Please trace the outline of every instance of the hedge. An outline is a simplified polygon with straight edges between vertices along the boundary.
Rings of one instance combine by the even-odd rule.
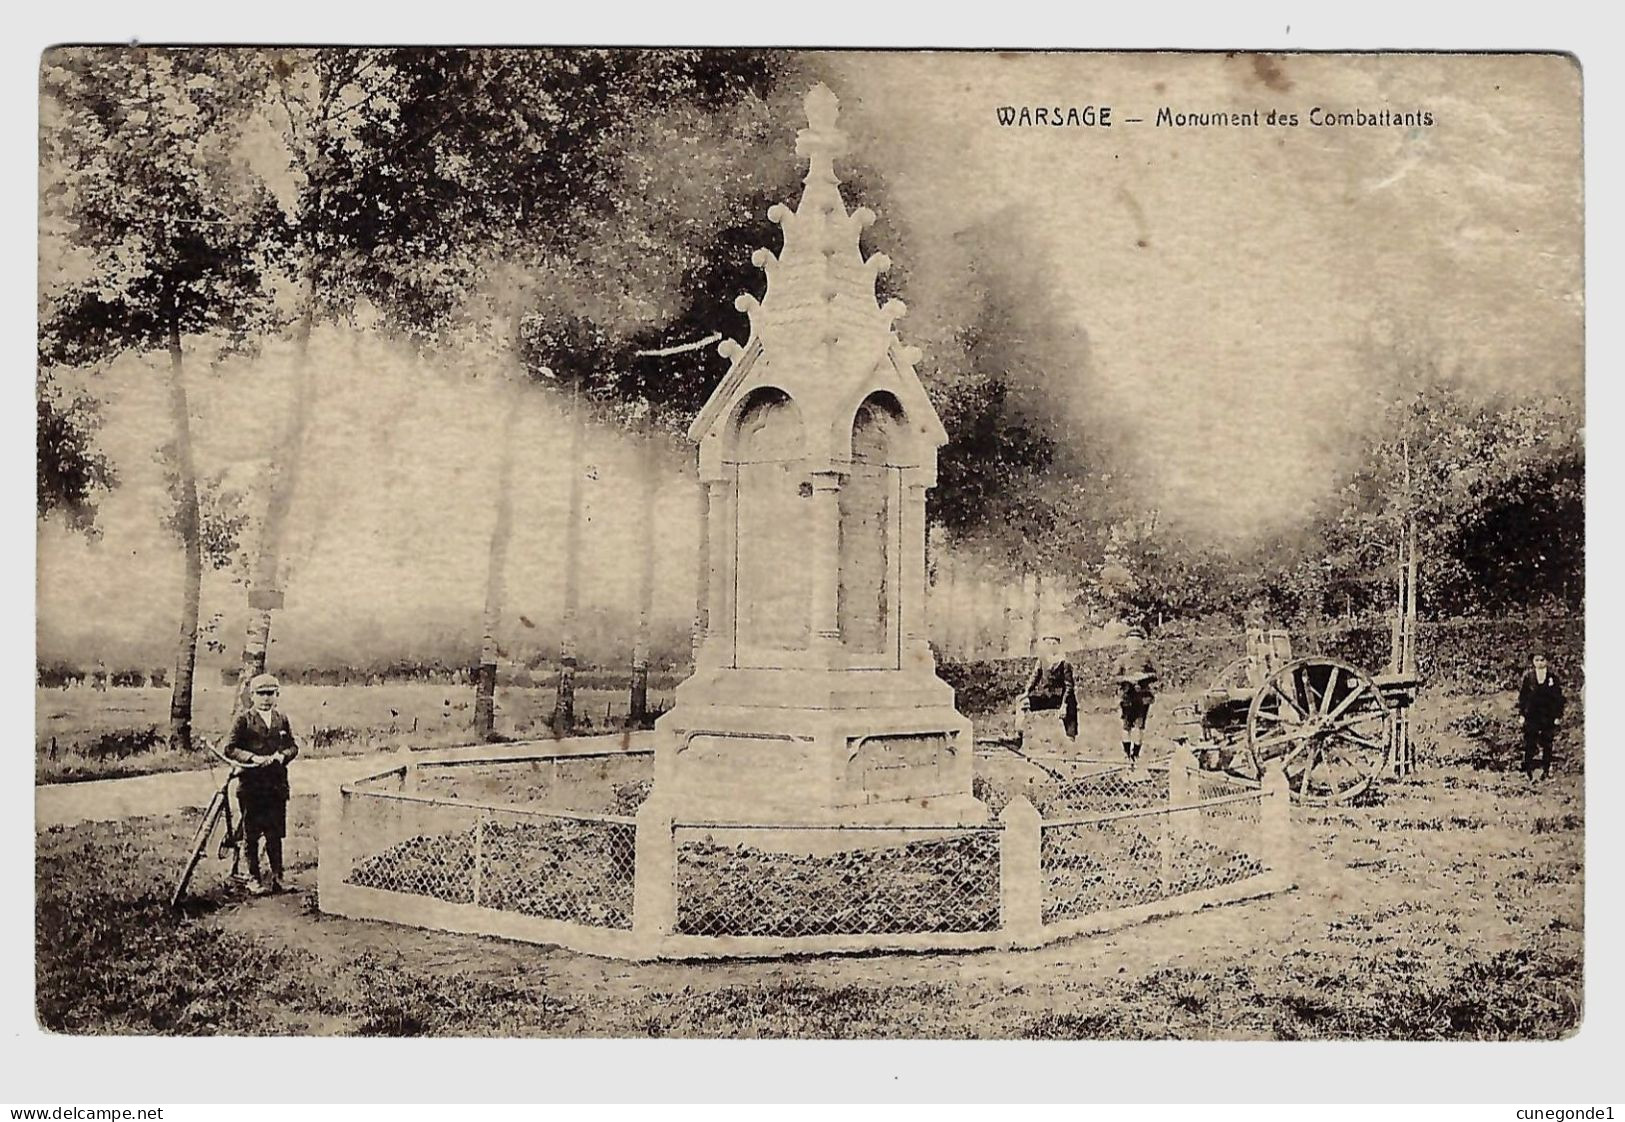
[[[1467,619],[1425,622],[1418,624],[1417,651],[1418,671],[1426,685],[1446,693],[1481,693],[1514,688],[1535,647],[1544,650],[1566,682],[1577,692],[1584,683],[1584,620],[1580,617],[1532,619]],[[1146,644],[1160,672],[1162,689],[1177,691],[1206,688],[1227,665],[1245,653],[1245,639],[1238,635],[1152,639]],[[939,659],[939,675],[957,690],[957,706],[966,713],[986,713],[1008,709],[1018,699],[1033,663],[1030,658],[956,661]],[[1293,634],[1293,655],[1325,654],[1377,674],[1388,662],[1390,637],[1386,624],[1359,624]],[[1117,645],[1073,651],[1069,656],[1082,693],[1112,693],[1111,670],[1122,649]]]

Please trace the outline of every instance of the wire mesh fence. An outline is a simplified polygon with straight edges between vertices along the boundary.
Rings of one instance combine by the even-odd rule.
[[[416,768],[416,790],[424,795],[492,804],[519,805],[590,814],[633,815],[652,789],[654,768],[653,753],[600,752],[592,754],[471,763],[427,763]]]
[[[1167,811],[1152,811],[1116,818],[1065,823],[1043,823],[1040,839],[1040,873],[1043,883],[1042,921],[1046,923],[1141,904],[1158,899],[1162,893],[1163,859]]]
[[[1242,881],[1267,871],[1263,853],[1262,794],[1243,790],[1183,806],[1096,818],[1042,823],[1039,862],[1043,884],[1042,918],[1045,923],[1138,905]]]
[[[633,815],[560,809],[558,804],[634,806],[646,796],[650,759],[565,758],[556,771],[551,760],[500,760],[463,768],[425,762],[346,786],[341,796],[343,884],[593,928],[681,936],[767,938],[999,933],[1037,899],[1037,923],[1051,925],[1238,883],[1267,872],[1267,853],[1265,795],[1249,784],[1198,770],[1152,771],[1101,765],[1037,785],[1043,812],[978,826],[805,826],[751,823],[688,823],[644,815],[644,838]],[[634,925],[634,907],[646,891],[656,904]],[[1009,798],[1034,790],[1020,781],[1000,789]],[[639,886],[639,873],[663,879]]]
[[[1234,794],[1257,790],[1257,784],[1248,782],[1223,772],[1209,770],[1197,769],[1187,773],[1192,780],[1195,797],[1200,800],[1207,800],[1225,797]]]
[[[677,933],[697,935],[741,935],[778,937],[992,931],[999,927],[999,832],[996,828],[951,830],[923,838],[919,830],[860,830],[847,834],[869,843],[835,852],[818,852],[837,835],[829,830],[729,830],[719,836],[702,827],[677,827]]]
[[[1025,758],[1012,755],[978,758],[972,791],[996,817],[1017,794],[1026,798],[1046,817],[1073,817],[1151,808],[1167,800],[1167,770],[1055,757]]]
[[[1262,794],[1244,791],[1206,800],[1197,805],[1169,812],[1167,825],[1172,851],[1165,891],[1168,896],[1201,891],[1242,881],[1265,872],[1262,825]]]
[[[460,805],[458,801],[359,787],[344,794],[343,822],[353,859],[345,882],[361,887],[493,908],[598,927],[631,928],[635,868],[635,827],[631,818],[570,816],[531,809]]]
[[[344,794],[344,826],[354,859],[345,881],[359,886],[465,904],[474,902],[474,835],[480,812],[475,808],[420,801],[390,791],[358,789]]]
[[[477,861],[478,887],[477,902],[483,906],[593,926],[631,928],[635,873],[635,826],[629,821],[576,819],[520,810],[493,810],[481,819]]]

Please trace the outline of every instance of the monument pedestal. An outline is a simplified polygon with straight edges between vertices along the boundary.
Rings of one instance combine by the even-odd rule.
[[[697,673],[678,688],[675,707],[656,723],[656,788],[670,801],[680,822],[935,826],[985,824],[988,810],[971,795],[973,739],[970,722],[954,709],[952,689],[934,675],[908,671],[853,671],[720,668]]]

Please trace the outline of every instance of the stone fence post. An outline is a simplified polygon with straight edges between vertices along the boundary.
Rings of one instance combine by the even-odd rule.
[[[343,890],[343,884],[350,871],[347,829],[349,824],[345,819],[345,797],[340,781],[322,786],[318,798],[317,863],[318,899],[323,905],[336,904]]]
[[[1290,798],[1290,787],[1280,760],[1265,764],[1262,780],[1262,797],[1260,811],[1262,856],[1267,869],[1288,885],[1295,883],[1296,865],[1299,855],[1292,836]]]
[[[1037,940],[1041,934],[1043,893],[1041,859],[1041,819],[1038,811],[1026,797],[1018,795],[1007,804],[1000,816],[1000,926],[1006,938],[1015,943]]]
[[[1188,744],[1180,744],[1170,758],[1168,781],[1168,803],[1170,812],[1201,802],[1201,795],[1197,772],[1199,765],[1195,753]],[[1200,841],[1202,832],[1200,811],[1188,811],[1184,813],[1170,813],[1168,834],[1177,840]]]
[[[1187,809],[1199,801],[1200,792],[1195,773],[1197,761],[1188,745],[1180,744],[1170,758],[1168,776],[1168,796],[1165,811],[1162,815],[1160,884],[1163,896],[1173,895],[1179,885],[1176,871],[1180,866],[1178,857],[1201,838],[1200,810]]]
[[[634,940],[651,951],[660,939],[673,933],[676,919],[676,858],[673,814],[670,801],[652,795],[642,805],[636,815],[635,836],[633,926]]]

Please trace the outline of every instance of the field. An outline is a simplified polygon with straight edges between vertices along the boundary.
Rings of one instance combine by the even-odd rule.
[[[141,687],[104,690],[44,688],[36,689],[36,783],[83,780],[205,767],[211,759],[202,747],[189,754],[174,753],[166,745],[170,691],[164,688]],[[291,684],[284,687],[281,705],[292,721],[303,751],[314,757],[352,754],[402,747],[439,747],[472,742],[474,689],[460,685],[394,682],[375,685],[320,686]],[[496,732],[512,737],[545,736],[555,697],[554,689],[498,686]],[[194,727],[200,740],[219,740],[228,728],[234,687],[212,683],[198,687],[194,702]],[[627,689],[577,688],[576,718],[586,732],[625,717],[628,701]],[[651,707],[670,706],[671,691],[650,690]]]
[[[1583,899],[1583,753],[1577,731],[1559,739],[1559,770],[1549,783],[1531,788],[1519,772],[1509,693],[1424,697],[1413,722],[1423,759],[1413,779],[1384,785],[1363,806],[1293,812],[1303,837],[1304,861],[1297,892],[1024,952],[905,955],[703,964],[625,963],[540,947],[325,917],[315,911],[314,800],[297,798],[291,808],[289,859],[298,894],[248,901],[225,894],[213,859],[199,873],[203,899],[177,918],[162,903],[193,823],[179,815],[47,829],[37,835],[38,1016],[50,1031],[86,1033],[800,1037],[1545,1039],[1570,1035],[1581,1019]],[[1110,748],[1110,706],[1098,698],[1085,708],[1085,740]]]

